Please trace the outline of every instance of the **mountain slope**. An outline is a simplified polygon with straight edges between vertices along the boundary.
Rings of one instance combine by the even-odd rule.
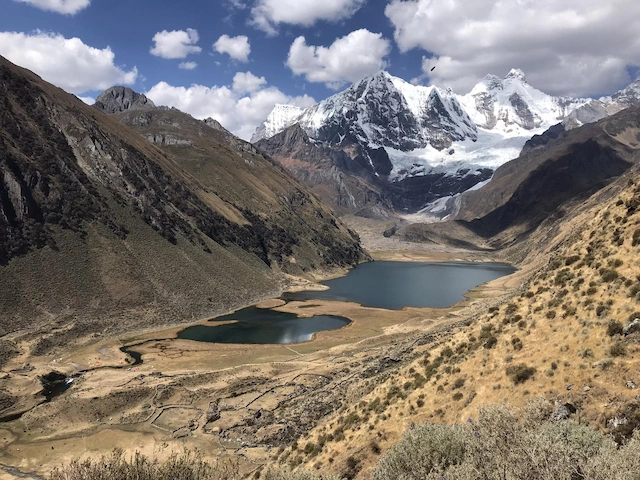
[[[414,329],[422,328],[429,333],[415,334],[404,357],[396,349],[397,366],[376,379],[363,375],[362,387],[348,401],[280,457],[310,469],[320,465],[323,472],[342,472],[345,465],[355,465],[354,478],[370,478],[370,470],[380,454],[393,446],[405,431],[412,432],[415,425],[464,424],[476,426],[480,409],[505,402],[521,407],[534,400],[540,412],[551,417],[556,425],[563,425],[562,420],[573,420],[609,435],[621,446],[640,428],[640,402],[638,396],[640,325],[640,267],[636,261],[640,244],[640,188],[637,181],[640,165],[636,164],[620,177],[591,197],[568,208],[563,217],[551,219],[523,243],[531,245],[530,255],[517,261],[523,275],[506,295],[465,318],[456,318],[450,332],[429,332],[429,322],[415,322]],[[421,459],[404,456],[399,465],[420,466]],[[510,421],[500,425],[500,436],[513,425]],[[505,256],[512,258],[513,251],[504,251]],[[439,433],[434,441],[443,441]],[[375,385],[367,390],[366,383]]]
[[[163,323],[178,323],[221,312],[276,292],[281,288],[283,271],[297,274],[348,266],[365,258],[356,238],[295,180],[244,142],[233,140],[250,151],[239,151],[226,134],[200,121],[202,137],[216,149],[187,157],[218,172],[228,169],[230,173],[214,184],[199,180],[170,155],[124,125],[0,57],[0,159],[0,323],[4,333],[28,326],[62,329],[53,337],[42,338],[42,350],[77,337],[111,329],[128,330]],[[139,114],[157,110],[148,104],[144,110],[128,110]]]
[[[492,237],[508,229],[510,233],[501,239],[506,242],[535,228],[561,205],[570,200],[587,197],[619,176],[640,160],[640,107],[631,107],[613,116],[568,132],[563,132],[556,138],[539,148],[526,151],[519,157],[496,170],[493,179],[483,188],[463,194],[460,199],[457,219],[469,221],[472,229],[483,236]]]

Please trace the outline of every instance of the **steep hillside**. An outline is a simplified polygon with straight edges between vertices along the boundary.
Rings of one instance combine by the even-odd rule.
[[[284,273],[303,274],[349,266],[365,258],[354,235],[341,225],[306,189],[249,145],[194,119],[202,127],[195,134],[203,141],[183,158],[161,150],[133,130],[0,57],[0,285],[0,327],[3,333],[48,324],[47,329],[59,329],[54,337],[41,339],[42,350],[80,335],[101,334],[110,329],[125,330],[163,323],[178,323],[223,311],[279,291]],[[179,112],[163,110],[163,115],[187,117]]]
[[[329,210],[322,204],[308,195],[307,190],[300,186],[280,164],[265,156],[253,145],[234,136],[213,119],[201,121],[177,110],[162,107],[142,110],[133,109],[125,111],[116,116],[122,123],[137,131],[168,154],[216,195],[243,211],[243,215],[257,215],[269,217],[267,221],[284,229],[288,234],[304,237],[314,225],[309,220],[318,216],[330,222],[333,218]],[[296,263],[287,267],[293,273],[294,265],[308,270],[311,265],[305,265],[303,255]],[[333,199],[333,192],[320,191],[315,192],[320,198]],[[314,245],[298,242],[298,248],[316,249],[318,241]],[[326,256],[341,255],[342,249],[336,249],[324,252]],[[341,233],[350,235],[340,224]],[[368,196],[373,197],[376,193],[371,191]]]
[[[336,413],[327,417],[317,428],[281,456],[282,462],[327,472],[349,472],[355,478],[368,478],[380,454],[395,444],[404,432],[424,423],[467,423],[476,418],[480,407],[505,402],[520,406],[539,396],[550,402],[547,418],[554,422],[570,418],[610,434],[619,443],[625,442],[640,425],[640,404],[638,394],[640,382],[640,267],[636,260],[640,246],[640,187],[637,182],[640,166],[635,165],[620,177],[585,201],[567,209],[563,218],[555,218],[540,226],[524,243],[529,245],[528,255],[518,263],[523,267],[523,283],[495,305],[468,318],[460,318],[448,334],[416,336],[406,355],[390,350],[390,360],[398,364],[371,385],[364,374],[361,386],[364,395],[355,395]],[[428,326],[428,321],[414,323],[417,332]],[[513,258],[521,252],[506,250],[503,255]],[[410,459],[411,465],[422,460]]]

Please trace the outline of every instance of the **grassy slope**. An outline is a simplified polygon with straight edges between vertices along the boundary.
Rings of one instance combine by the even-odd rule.
[[[640,314],[640,263],[637,259],[640,246],[640,187],[635,182],[638,172],[637,166],[583,203],[564,207],[564,215],[547,220],[523,243],[505,251],[501,254],[533,269],[529,279],[501,306],[471,319],[471,326],[457,331],[441,344],[415,348],[418,359],[403,366],[371,393],[329,418],[280,459],[325,471],[344,471],[349,462],[361,470],[358,478],[367,478],[380,452],[394,445],[412,423],[435,422],[459,423],[477,415],[480,406],[506,401],[519,406],[538,395],[561,404],[570,403],[578,409],[575,418],[623,438],[640,422],[640,403],[637,390],[628,387],[640,384],[639,333],[626,336],[614,334],[619,326],[613,321],[625,326]],[[613,428],[612,419],[625,418],[628,424]]]

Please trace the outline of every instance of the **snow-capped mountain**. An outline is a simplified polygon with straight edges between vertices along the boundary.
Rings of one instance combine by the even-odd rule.
[[[495,169],[518,156],[531,138],[562,122],[580,124],[593,121],[616,112],[640,99],[640,81],[615,95],[598,100],[551,96],[528,84],[525,74],[520,69],[512,69],[503,79],[489,74],[464,95],[458,95],[451,90],[433,86],[413,85],[384,71],[367,78],[305,110],[278,104],[251,139],[277,157],[281,147],[265,144],[266,140],[298,123],[313,144],[341,150],[381,186],[382,191],[387,192],[396,208],[417,212],[434,201],[447,196],[454,196],[490,178]],[[345,172],[354,169],[341,167]]]
[[[568,97],[556,97],[548,95],[534,88],[527,83],[525,74],[520,69],[512,69],[503,80],[494,75],[488,75],[479,83],[475,86],[469,94],[460,97],[460,101],[478,127],[494,131],[502,132],[506,135],[520,133],[548,127],[559,122],[576,108],[586,103],[589,99],[575,99]]]
[[[297,122],[313,140],[334,145],[358,145],[366,149],[384,149],[389,158],[391,168],[374,168],[374,160],[370,162],[375,174],[387,176],[392,180],[430,173],[455,173],[462,169],[495,168],[516,156],[530,137],[561,121],[574,109],[587,103],[589,99],[577,99],[550,96],[530,86],[522,70],[514,69],[503,79],[489,74],[466,95],[457,95],[450,89],[444,89],[434,86],[417,86],[384,72],[366,78],[345,90],[305,110],[285,105],[277,105],[268,118],[256,131],[252,142],[271,137]]]
[[[257,129],[252,138],[252,143],[264,138],[270,138],[286,129],[288,127],[297,122],[294,121],[303,114],[304,110],[300,107],[289,105],[277,104],[267,118]]]
[[[581,126],[587,123],[593,123],[601,119],[614,114],[632,105],[640,104],[640,78],[627,87],[610,96],[601,97],[600,99],[594,99],[574,110],[564,119],[562,123],[567,130]]]

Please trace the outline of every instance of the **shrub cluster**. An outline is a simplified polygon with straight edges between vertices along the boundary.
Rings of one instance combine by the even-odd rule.
[[[619,448],[612,439],[589,427],[572,421],[555,422],[551,420],[551,410],[546,402],[536,402],[521,410],[512,409],[506,406],[495,406],[481,411],[478,421],[456,426],[442,425],[423,425],[408,430],[397,444],[382,456],[372,475],[373,480],[403,479],[410,480],[440,480],[511,479],[562,480],[587,479],[610,480],[635,480],[640,470],[640,432],[636,434],[625,446]]]

